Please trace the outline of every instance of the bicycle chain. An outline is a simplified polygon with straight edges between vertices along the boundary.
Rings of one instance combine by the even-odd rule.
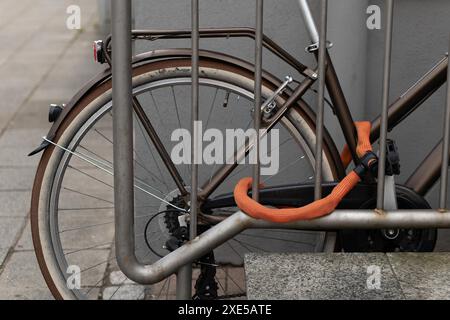
[[[215,279],[216,269],[213,250],[211,252],[199,259],[197,262],[200,266],[201,271],[195,285],[195,293],[193,297],[194,300],[207,300],[218,299],[218,285]],[[164,221],[166,226],[169,231],[171,238],[165,243],[168,250],[173,251],[182,246],[185,242],[189,240],[189,227],[181,226],[178,219],[181,213],[177,210],[170,206],[167,206],[165,215],[164,216]],[[178,207],[186,207],[186,203],[182,197],[178,196],[170,202]],[[209,228],[206,226],[199,226],[199,234],[205,231]]]

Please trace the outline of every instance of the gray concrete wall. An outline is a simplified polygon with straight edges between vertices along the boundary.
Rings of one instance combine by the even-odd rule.
[[[110,0],[97,0],[99,19],[100,29],[103,34],[107,34],[110,32],[111,14],[111,7]]]
[[[365,94],[365,74],[355,72],[366,65],[366,55],[360,53],[366,50],[366,40],[365,29],[360,29],[365,22],[365,13],[367,0],[343,0],[338,3],[331,1],[330,8],[331,15],[329,25],[330,38],[335,42],[335,48],[331,53],[337,66],[337,70],[343,81],[343,86],[346,91],[355,90],[353,95],[348,97],[351,106],[364,106]],[[304,49],[309,43],[309,39],[305,31],[296,0],[265,1],[265,25],[264,32],[301,61],[307,65],[314,66],[316,62],[311,55],[306,53]],[[134,0],[134,8],[136,28],[190,28],[190,1],[169,0],[161,1]],[[204,27],[243,26],[255,26],[255,1],[217,0],[201,1],[201,17],[200,25]],[[205,40],[201,42],[201,48],[229,53],[251,61],[254,53],[254,43],[246,39],[233,39],[231,40]],[[264,67],[271,72],[282,78],[287,75],[295,75],[294,71],[268,53],[264,57]],[[138,52],[151,48],[164,47],[189,47],[189,41],[175,41],[171,40],[154,43],[140,43],[137,47]],[[333,117],[328,113],[327,118],[327,125],[331,133],[335,135],[338,141],[342,143],[342,138]],[[363,115],[363,108],[353,108],[357,119]],[[311,1],[312,11],[317,12],[317,3]],[[311,102],[315,101],[314,96],[308,95],[307,100]],[[352,30],[362,30],[353,34]],[[344,70],[353,70],[350,74]]]
[[[329,2],[329,38],[334,44],[331,54],[333,58],[351,109],[356,119],[372,119],[379,113],[381,97],[381,80],[383,40],[383,30],[368,30],[365,23],[367,18],[366,9],[369,4],[377,4],[383,9],[383,0],[341,0]],[[450,2],[445,0],[396,0],[395,5],[395,20],[391,98],[394,99],[411,85],[437,61],[441,58],[447,50],[450,27]],[[442,125],[441,121],[444,103],[444,91],[442,88],[418,111],[390,134],[396,140],[400,146],[403,172],[399,180],[404,181],[433,146],[441,133]],[[304,63],[314,67],[314,61],[310,55],[305,53],[304,48],[309,42],[300,17],[296,0],[265,1],[265,33],[274,39]],[[163,1],[133,0],[136,28],[190,28],[190,1],[167,0]],[[231,0],[201,1],[201,26],[254,26],[254,0],[243,1]],[[253,44],[251,40],[201,40],[201,48],[221,51],[251,60],[253,56]],[[294,72],[286,66],[266,53],[264,57],[264,68],[281,77]],[[189,41],[161,41],[156,43],[139,43],[136,48],[138,52],[161,47],[189,47]],[[339,148],[343,140],[334,118],[329,112],[325,118],[329,130],[337,140]],[[311,0],[311,5],[315,14],[317,13],[317,2]],[[314,95],[308,95],[306,100],[314,104]],[[429,199],[435,203],[436,197],[434,191]]]
[[[395,18],[393,40],[392,71],[391,86],[391,101],[398,97],[437,62],[441,59],[448,50],[448,37],[450,30],[450,2],[445,0],[431,0],[427,1],[415,0],[396,0],[395,5]],[[442,120],[445,101],[445,88],[441,88],[438,92],[427,101],[409,118],[392,132],[390,136],[395,139],[400,147],[402,162],[402,173],[400,180],[402,181],[408,177],[430,151],[442,134]],[[382,67],[384,39],[383,30],[368,32],[367,69],[365,108],[365,117],[372,120],[379,112],[381,100]],[[436,187],[428,197],[433,205],[437,205],[437,193]],[[376,4],[383,8],[383,0],[371,0],[371,4]]]

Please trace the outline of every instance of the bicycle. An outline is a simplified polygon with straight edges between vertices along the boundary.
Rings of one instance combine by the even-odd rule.
[[[113,172],[112,105],[111,38],[95,43],[95,54],[98,62],[110,64],[106,71],[90,82],[65,107],[53,106],[48,117],[53,124],[43,143],[32,154],[44,151],[37,170],[32,195],[31,219],[34,244],[39,264],[47,284],[55,297],[63,299],[114,298],[120,290],[132,284],[121,273],[115,257],[114,231]],[[136,142],[134,153],[136,201],[135,222],[137,229],[132,237],[142,245],[135,248],[139,262],[147,264],[158,263],[171,252],[190,249],[185,244],[189,237],[189,165],[174,165],[167,149],[174,144],[169,138],[171,128],[181,128],[188,114],[185,106],[192,81],[191,49],[166,49],[153,51],[135,57],[133,61],[133,89],[134,133]],[[329,238],[321,231],[303,231],[297,226],[280,226],[278,230],[262,222],[251,226],[261,230],[244,230],[248,221],[233,214],[238,211],[231,191],[239,179],[249,175],[250,166],[238,164],[237,160],[220,168],[201,166],[200,176],[203,183],[198,196],[200,204],[199,233],[215,241],[211,227],[223,222],[230,227],[242,222],[225,241],[194,260],[194,275],[195,299],[245,297],[242,263],[244,252],[286,251],[299,252],[321,251],[325,248],[348,251],[432,251],[436,240],[437,229],[410,229],[340,230],[336,242],[323,243]],[[262,97],[272,107],[265,113],[264,126],[269,130],[278,129],[282,138],[282,164],[278,174],[265,181],[267,187],[261,190],[260,202],[265,205],[298,207],[314,201],[314,185],[311,181],[315,171],[316,115],[302,98],[317,80],[317,72],[300,62],[269,38],[264,36],[264,47],[283,61],[296,69],[304,78],[293,82],[280,80],[267,72],[263,73]],[[212,128],[249,128],[252,122],[252,110],[254,103],[254,67],[251,63],[218,52],[200,51],[200,91],[203,123]],[[445,83],[449,57],[445,57],[389,107],[389,129],[393,129]],[[441,144],[439,144],[403,186],[395,185],[398,207],[404,209],[431,209],[423,197],[439,178]],[[341,126],[353,161],[357,163],[355,126],[331,59],[327,53],[326,85],[330,96],[330,105]],[[345,176],[346,168],[331,135],[325,129],[323,140],[323,193],[327,194]],[[368,176],[340,205],[340,209],[374,209],[375,203],[373,177]],[[176,297],[175,277],[171,270],[163,270],[155,284],[149,285],[134,297],[149,299],[172,298]],[[148,40],[191,38],[191,30],[136,30],[132,32],[132,40]],[[257,32],[251,28],[212,28],[199,30],[202,38],[255,37]],[[307,50],[317,54],[317,32],[306,2],[301,1],[303,15],[313,43]],[[79,267],[78,275],[82,275],[82,287],[70,289],[67,284],[71,275],[67,270],[74,265]],[[370,139],[373,143],[379,138],[380,118],[373,123]],[[170,263],[183,264],[171,257]],[[397,164],[393,158],[391,165],[394,169]]]

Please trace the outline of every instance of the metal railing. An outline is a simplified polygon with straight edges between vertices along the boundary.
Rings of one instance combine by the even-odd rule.
[[[447,86],[446,107],[444,119],[443,143],[442,152],[441,182],[440,189],[440,196],[439,205],[441,210],[445,210],[447,205],[448,193],[448,179],[449,157],[450,133],[450,67],[447,70]],[[450,43],[449,46],[449,51],[446,55],[450,54]]]
[[[450,131],[450,83],[448,89],[444,129],[440,199],[440,210],[422,210],[408,211],[385,209],[385,191],[386,184],[385,169],[389,91],[390,66],[393,12],[393,0],[386,0],[387,24],[385,28],[385,52],[379,164],[377,204],[378,210],[337,210],[331,215],[309,221],[300,221],[288,224],[279,224],[254,219],[239,211],[197,237],[198,191],[197,140],[194,122],[198,120],[199,105],[199,15],[198,0],[192,0],[192,128],[193,132],[192,147],[192,170],[190,214],[190,231],[191,241],[151,265],[144,265],[137,260],[135,253],[134,221],[133,162],[133,138],[131,64],[131,1],[112,0],[112,22],[113,38],[112,45],[114,56],[112,63],[113,73],[114,172],[116,245],[116,256],[119,267],[130,279],[143,284],[155,283],[177,272],[177,293],[179,299],[191,299],[192,262],[244,230],[250,228],[276,228],[322,230],[377,228],[450,228],[450,212],[446,211]],[[318,61],[319,79],[316,143],[315,199],[322,197],[322,170],[324,98],[325,94],[327,0],[321,0],[321,14]],[[263,27],[263,0],[256,0],[255,72],[254,127],[258,131],[260,126],[262,98],[261,94],[262,78]],[[259,155],[253,173],[253,198],[258,199],[260,175]],[[310,11],[306,11],[307,28],[311,35],[317,36]],[[299,0],[300,6],[307,6],[306,0]],[[258,142],[255,154],[260,155]]]
[[[386,12],[385,41],[384,61],[383,82],[383,87],[382,108],[381,115],[379,151],[377,198],[377,208],[380,210],[384,210],[385,204],[385,198],[386,178],[385,171],[386,157],[387,137],[388,117],[388,113],[390,86],[391,59],[392,45],[393,14],[394,5],[392,0],[386,0]]]

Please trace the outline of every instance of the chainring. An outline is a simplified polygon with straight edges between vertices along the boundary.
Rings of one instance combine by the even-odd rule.
[[[435,245],[437,238],[437,229],[404,229],[384,230],[376,229],[374,230],[343,230],[339,231],[338,244],[338,248],[346,252],[430,252],[434,250]],[[399,209],[431,209],[429,203],[422,197],[411,191],[407,193],[397,187],[397,201]],[[376,205],[376,200],[374,197],[362,205],[360,209],[374,209]]]

